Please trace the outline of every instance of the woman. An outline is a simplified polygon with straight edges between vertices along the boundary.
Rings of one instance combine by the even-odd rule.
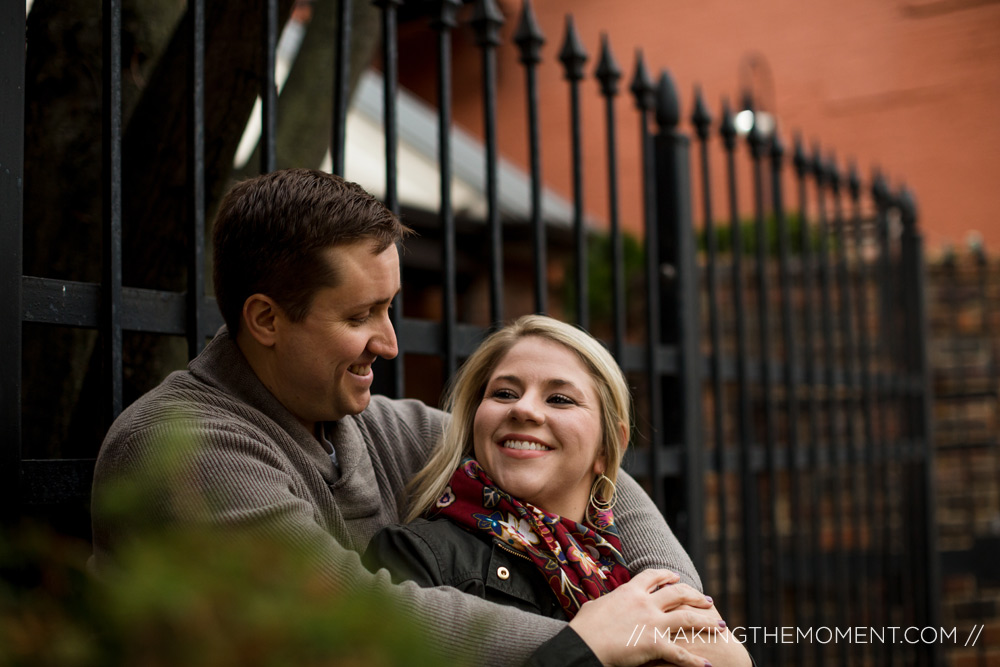
[[[372,541],[365,558],[372,567],[387,567],[397,580],[413,580],[423,586],[449,585],[490,600],[557,618],[573,619],[583,605],[630,581],[613,518],[615,483],[629,435],[630,398],[625,378],[611,355],[586,332],[544,316],[526,316],[488,337],[457,373],[446,403],[453,417],[438,448],[410,486],[413,500],[407,525],[386,527]],[[679,583],[669,611],[694,608],[700,613],[670,627],[725,628],[709,598]],[[735,657],[747,656],[738,642],[732,642]]]

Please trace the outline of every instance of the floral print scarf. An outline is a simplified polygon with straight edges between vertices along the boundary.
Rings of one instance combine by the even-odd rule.
[[[544,511],[528,503],[515,499],[494,484],[476,460],[467,457],[458,466],[445,490],[428,514],[434,516],[444,516],[463,527],[490,535],[528,557],[541,571],[568,617],[573,618],[583,603],[607,593],[631,578],[621,552],[621,544],[610,510],[601,511],[590,505],[588,509],[589,526]]]

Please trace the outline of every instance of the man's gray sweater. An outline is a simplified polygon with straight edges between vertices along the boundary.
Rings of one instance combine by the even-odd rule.
[[[395,598],[400,609],[418,621],[431,621],[432,641],[453,659],[480,664],[521,665],[535,649],[564,629],[566,624],[495,604],[446,588],[423,589],[413,584],[393,585],[386,570],[373,575],[363,568],[359,556],[378,529],[399,521],[405,509],[404,486],[423,465],[441,434],[445,414],[418,402],[373,396],[370,406],[358,415],[325,424],[326,439],[334,446],[339,471],[327,450],[264,387],[225,328],[184,371],[172,373],[163,383],[130,406],[113,424],[99,453],[94,480],[95,497],[120,476],[143,470],[139,479],[157,479],[155,467],[165,459],[156,451],[182,439],[194,447],[180,447],[192,490],[211,498],[210,506],[163,497],[162,485],[150,484],[150,507],[170,520],[256,530],[313,552],[316,569],[330,586],[348,594],[379,590]],[[631,571],[660,566],[678,572],[684,581],[700,589],[700,582],[691,561],[647,496],[629,476],[622,474],[615,516]],[[110,565],[117,543],[131,535],[134,527],[96,506],[93,518],[94,564],[99,572]],[[484,646],[504,646],[504,651],[483,651]],[[474,621],[489,617],[486,627]]]

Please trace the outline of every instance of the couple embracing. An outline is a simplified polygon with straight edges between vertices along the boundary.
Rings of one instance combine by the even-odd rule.
[[[737,641],[627,641],[635,627],[725,633],[725,626],[684,551],[649,498],[619,466],[629,437],[630,398],[623,374],[607,351],[585,332],[544,316],[527,316],[490,335],[453,378],[445,413],[417,401],[371,396],[372,362],[398,353],[388,309],[401,284],[397,244],[410,231],[377,200],[356,185],[322,172],[297,169],[274,172],[237,184],[223,200],[214,228],[215,294],[226,325],[185,371],[175,372],[121,414],[103,442],[94,475],[95,499],[121,477],[151,478],[165,430],[193,445],[183,460],[188,492],[210,496],[212,504],[151,502],[161,521],[256,531],[313,555],[311,566],[330,591],[345,594],[383,591],[408,615],[430,626],[431,640],[456,662],[489,665],[641,665],[651,661],[688,667],[752,664]],[[94,505],[94,562],[98,570],[112,567],[116,550],[133,535],[134,526]]]

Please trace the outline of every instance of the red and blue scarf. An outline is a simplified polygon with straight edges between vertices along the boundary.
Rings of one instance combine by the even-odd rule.
[[[495,485],[476,460],[466,457],[454,472],[447,487],[428,514],[432,516],[443,516],[463,527],[490,535],[528,557],[542,573],[569,618],[574,616],[582,604],[610,592],[631,578],[621,552],[621,544],[610,510],[600,510],[588,505],[587,516],[590,526],[546,512],[528,503],[517,500]]]

